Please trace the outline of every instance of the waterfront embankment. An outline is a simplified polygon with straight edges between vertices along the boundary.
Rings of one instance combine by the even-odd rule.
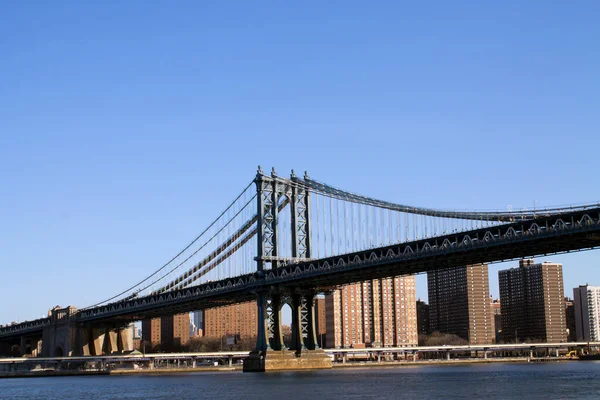
[[[231,366],[174,367],[164,368],[119,368],[107,370],[56,370],[0,372],[0,378],[48,377],[59,376],[130,375],[161,375],[212,372],[233,372],[242,370],[241,364]],[[332,369],[373,368],[382,368],[432,366],[443,366],[478,364],[543,363],[551,363],[573,361],[578,361],[565,357],[542,357],[538,358],[522,357],[504,357],[502,358],[475,359],[473,358],[444,360],[439,359],[412,361],[384,361],[378,362],[372,361],[337,363],[333,363]]]

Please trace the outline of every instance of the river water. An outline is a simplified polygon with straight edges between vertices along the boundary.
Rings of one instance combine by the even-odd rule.
[[[0,399],[84,399],[88,400],[105,399],[231,399],[242,400],[251,399],[316,400],[337,398],[342,399],[584,399],[600,399],[600,362],[565,362],[561,363],[471,365],[463,366],[425,366],[339,369],[307,372],[259,373],[223,372],[179,374],[173,375],[96,376],[8,379],[0,380]]]

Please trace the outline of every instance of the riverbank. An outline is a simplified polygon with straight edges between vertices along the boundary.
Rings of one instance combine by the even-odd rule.
[[[531,363],[554,362],[579,361],[564,357],[535,358],[523,357],[509,357],[511,358],[463,359],[458,359],[442,360],[438,359],[430,360],[406,361],[392,361],[370,362],[358,362],[336,363],[333,364],[333,368],[366,368],[389,367],[414,366],[452,365],[479,364],[506,363]]]
[[[98,371],[68,370],[52,371],[54,370],[36,371],[24,371],[0,372],[0,378],[23,378],[64,376],[123,375],[163,375],[189,373],[216,372],[229,372],[242,371],[242,365],[235,365],[233,366],[214,366],[171,368],[160,368],[150,369],[146,368],[138,369],[117,369]],[[512,358],[465,359],[404,361],[358,362],[334,363],[332,367],[334,369],[371,368],[382,368],[428,366],[480,364],[525,363],[551,363],[571,361],[578,361],[564,357],[533,358],[525,357],[510,357]]]
[[[24,371],[0,372],[0,379],[5,378],[24,378],[47,377],[72,376],[91,376],[100,375],[104,376],[111,375],[134,375],[138,374],[149,375],[160,374],[162,375],[188,373],[215,372],[223,372],[242,371],[242,366],[219,366],[215,367],[211,366],[191,368],[182,368],[130,369],[117,369],[97,371],[73,370],[62,370],[56,371],[52,370],[36,371]]]

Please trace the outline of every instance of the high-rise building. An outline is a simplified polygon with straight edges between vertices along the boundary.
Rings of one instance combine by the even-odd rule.
[[[591,286],[586,284],[573,289],[574,297],[574,305],[576,341],[600,341],[600,286]]]
[[[160,346],[163,350],[175,349],[175,350],[188,344],[189,338],[189,329],[190,322],[189,317],[189,313],[185,313],[144,320],[142,322],[142,348],[144,345],[152,347]]]
[[[564,298],[565,306],[565,315],[567,331],[567,339],[570,343],[576,341],[576,331],[575,312],[574,301],[567,297]]]
[[[501,320],[501,307],[499,299],[493,300],[490,296],[493,327],[494,336],[497,343],[501,340],[502,325]]]
[[[495,336],[493,330],[492,314],[489,296],[488,264],[434,270],[427,273],[428,285],[429,309],[430,326],[431,332],[438,332],[456,335],[466,340],[471,344],[486,344],[493,343]]]
[[[429,335],[431,332],[430,328],[429,311],[429,305],[423,301],[419,299],[416,303],[417,320],[418,332],[419,335]]]
[[[190,332],[190,322],[189,313],[183,313],[165,317],[161,317],[161,337],[162,343],[165,349],[173,348],[177,349],[181,346],[185,346],[189,342]]]
[[[523,341],[527,340],[549,342],[563,342],[567,341],[562,268],[561,264],[547,262],[535,264],[533,259],[525,259],[520,261],[519,268],[515,268],[499,271],[499,278],[501,309],[502,339],[507,342]]]
[[[315,330],[317,337],[317,342],[322,348],[326,342],[326,316],[325,297],[317,297],[314,302],[315,324],[316,322]]]
[[[194,311],[193,314],[193,322],[195,326],[198,330],[201,329],[203,329],[203,311],[199,311]]]
[[[416,345],[418,341],[416,306],[415,276],[402,276],[400,277],[371,280],[348,285],[334,291],[325,297],[326,317],[326,347],[333,348],[346,348],[359,345],[369,345],[375,347],[399,347]]]
[[[161,318],[154,318],[152,319],[147,319],[142,321],[142,347],[147,346],[150,348],[152,348],[161,344]]]
[[[242,338],[249,338],[256,337],[257,333],[257,306],[255,301],[230,305],[203,310],[203,334],[208,337],[219,338],[225,335],[236,335]]]

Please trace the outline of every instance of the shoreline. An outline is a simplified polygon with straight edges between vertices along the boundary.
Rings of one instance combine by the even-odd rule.
[[[105,371],[71,371],[67,370],[57,371],[41,371],[37,372],[27,371],[21,371],[6,373],[0,373],[0,379],[21,378],[53,377],[68,376],[118,376],[141,375],[163,375],[189,373],[242,372],[242,365],[235,366],[224,366],[212,367],[214,366],[191,368],[167,368],[145,369],[116,369]],[[436,360],[402,361],[360,362],[334,363],[331,369],[376,368],[382,368],[428,366],[451,366],[475,364],[522,363],[553,363],[575,361],[580,361],[576,359],[560,358],[544,358],[512,357],[510,358],[466,359]]]

